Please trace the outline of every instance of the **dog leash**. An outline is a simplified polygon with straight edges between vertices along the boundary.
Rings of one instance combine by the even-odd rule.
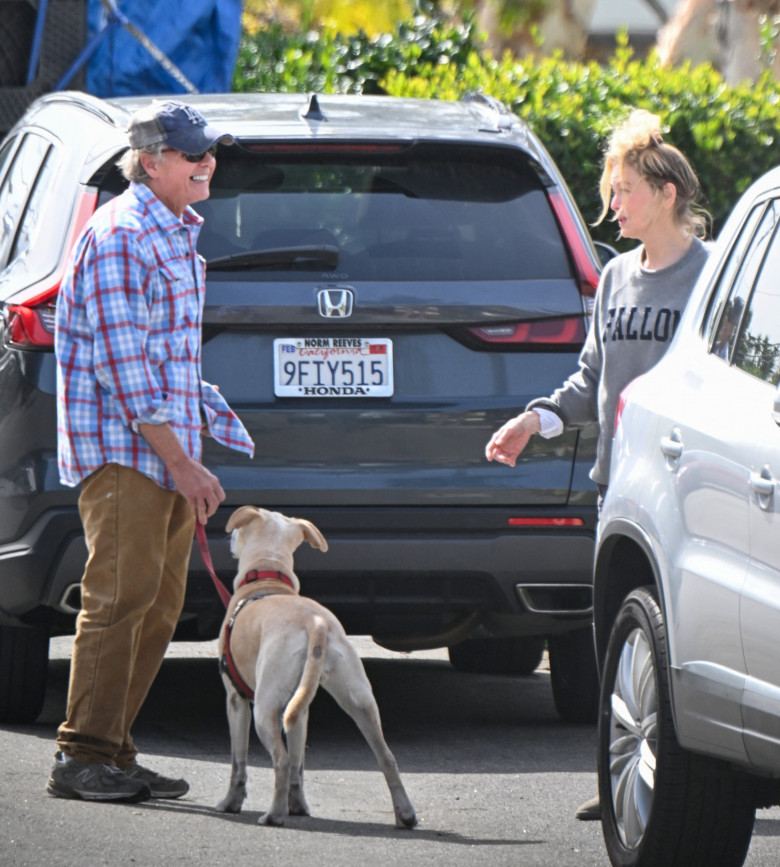
[[[220,661],[220,669],[226,673],[240,694],[251,701],[254,701],[254,692],[242,678],[235,664],[230,651],[230,635],[236,616],[241,609],[250,599],[242,599],[238,604],[229,622],[225,624],[225,632],[224,636],[225,650]],[[208,546],[204,525],[196,521],[195,534],[202,559],[222,601],[226,609],[231,599],[231,594],[222,582],[217,578]],[[255,598],[259,598],[264,594],[258,594]]]
[[[196,526],[195,533],[197,540],[201,557],[221,599],[226,609],[231,599],[232,595],[226,586],[220,581],[215,572],[206,537],[205,526],[196,520]]]

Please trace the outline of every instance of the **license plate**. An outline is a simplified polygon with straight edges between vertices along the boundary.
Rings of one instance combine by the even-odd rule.
[[[326,398],[363,397],[387,397],[393,395],[392,340],[382,338],[335,337],[278,338],[274,342],[274,394],[279,397],[322,397]]]

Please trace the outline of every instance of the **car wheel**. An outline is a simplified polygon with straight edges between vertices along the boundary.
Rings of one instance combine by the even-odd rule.
[[[599,686],[599,682],[592,628],[588,627],[549,637],[548,644],[552,692],[556,708],[561,717],[569,722],[582,723],[593,723],[597,720]]]
[[[544,638],[536,636],[530,637],[514,637],[494,639],[471,639],[449,647],[448,651],[450,662],[457,670],[472,673],[483,673],[527,676],[533,673],[540,663],[544,650]]]
[[[44,627],[24,627],[20,628],[0,626],[0,723],[28,723],[34,721],[41,712],[45,696],[48,668],[49,634]]]
[[[618,615],[608,644],[600,699],[598,772],[604,838],[611,863],[623,867],[693,867],[717,864],[723,867],[742,865],[749,846],[755,814],[754,791],[749,779],[718,760],[690,753],[678,745],[673,721],[669,685],[669,665],[663,612],[650,588],[639,588],[628,595]]]

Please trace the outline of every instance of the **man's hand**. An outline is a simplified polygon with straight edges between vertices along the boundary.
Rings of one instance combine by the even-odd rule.
[[[187,455],[175,434],[168,424],[153,425],[140,423],[137,428],[163,461],[174,482],[177,490],[189,503],[199,523],[204,524],[226,497],[218,478],[199,462]]]
[[[187,455],[181,464],[168,467],[177,489],[188,501],[196,516],[198,522],[205,525],[209,517],[215,513],[219,505],[225,498],[225,493],[217,477],[201,464]]]
[[[505,464],[514,467],[518,456],[523,451],[532,435],[539,432],[541,428],[539,415],[535,411],[530,410],[508,421],[497,431],[492,436],[485,449],[486,458],[490,461],[494,460]]]

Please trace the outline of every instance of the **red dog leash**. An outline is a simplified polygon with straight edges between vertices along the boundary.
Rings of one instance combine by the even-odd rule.
[[[245,599],[240,601],[230,621],[225,624],[224,644],[225,648],[220,664],[221,670],[225,672],[239,692],[250,701],[254,701],[254,692],[242,678],[237,668],[230,652],[230,635],[236,615],[246,601]],[[232,595],[216,575],[209,550],[204,525],[197,521],[195,533],[201,557],[210,575],[220,597],[227,610]]]
[[[228,589],[219,579],[216,574],[208,547],[204,525],[197,521],[195,533],[198,543],[200,554],[220,597],[226,609],[232,596],[231,592]]]

